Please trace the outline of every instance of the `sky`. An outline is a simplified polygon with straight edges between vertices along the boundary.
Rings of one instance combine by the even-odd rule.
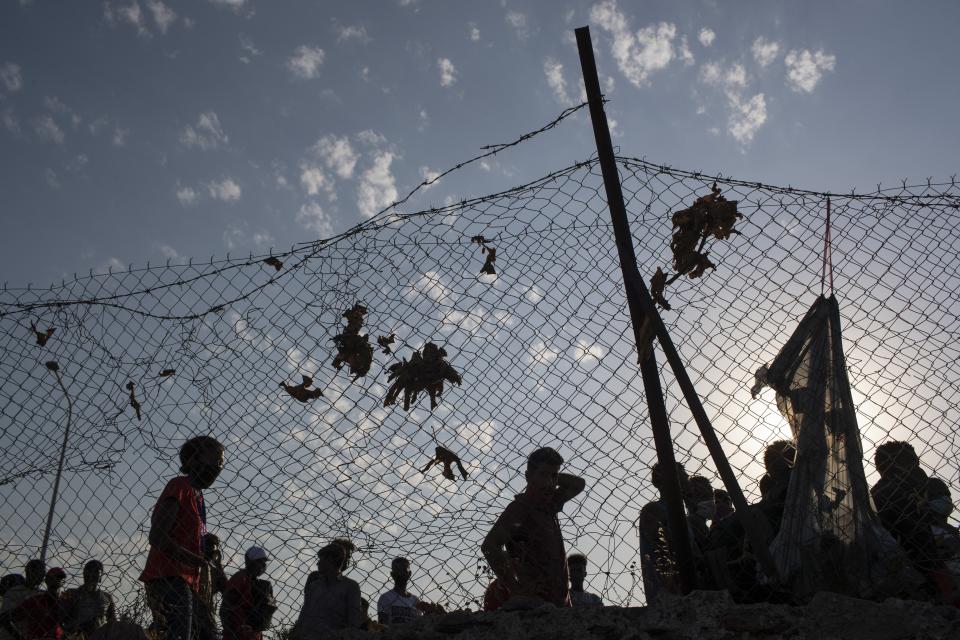
[[[0,8],[0,212],[0,278],[11,286],[47,286],[75,273],[275,250],[352,228],[436,172],[477,154],[482,145],[507,141],[542,124],[582,98],[573,28],[590,24],[615,141],[622,154],[686,168],[779,184],[859,192],[906,178],[948,177],[955,172],[960,131],[952,118],[960,93],[954,65],[960,51],[953,29],[960,17],[956,2],[894,3],[864,2],[476,2],[389,0],[345,3],[247,0],[134,0],[58,3],[41,0],[2,0]],[[407,211],[502,190],[585,158],[594,151],[590,125],[584,113],[517,152],[507,152],[439,182],[407,204]]]

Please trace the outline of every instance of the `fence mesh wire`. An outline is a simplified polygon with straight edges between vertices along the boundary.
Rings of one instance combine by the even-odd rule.
[[[105,585],[129,611],[143,611],[138,576],[145,560],[150,509],[166,480],[178,473],[177,449],[190,436],[209,433],[226,444],[226,468],[207,496],[209,529],[221,537],[228,574],[241,567],[243,550],[254,543],[269,550],[280,628],[293,622],[317,548],[334,537],[349,537],[360,547],[349,573],[371,601],[387,588],[390,558],[403,554],[413,561],[413,590],[448,607],[477,606],[489,577],[478,546],[495,518],[522,487],[525,456],[537,446],[554,445],[589,488],[560,516],[569,551],[583,551],[591,561],[587,585],[609,604],[629,605],[643,602],[635,521],[640,507],[655,496],[648,477],[655,454],[599,165],[590,159],[509,191],[413,214],[386,213],[340,236],[277,255],[279,271],[259,257],[154,267],[83,277],[46,290],[6,289],[0,294],[0,442],[0,565],[9,573],[38,555],[68,404],[44,362],[57,361],[74,404],[73,421],[47,564],[67,567],[69,587],[78,583],[83,561],[97,557],[106,563]],[[765,443],[790,435],[770,392],[750,398],[756,368],[771,361],[819,291],[826,194],[712,177],[621,156],[618,162],[639,264],[646,278],[669,261],[670,215],[717,185],[744,215],[738,234],[710,252],[717,268],[701,279],[677,281],[667,292],[673,307],[664,318],[747,495],[756,500]],[[960,398],[959,189],[952,183],[892,187],[861,195],[833,195],[834,286],[840,300],[848,365],[871,483],[876,477],[871,458],[877,444],[892,438],[913,442],[927,471],[960,489],[956,428]],[[435,411],[423,396],[409,409],[383,405],[388,367],[431,341],[443,347],[464,384],[448,385]],[[361,334],[396,337],[390,355],[376,349],[369,374],[358,379],[331,366],[345,311],[359,302],[368,309]],[[720,482],[669,369],[663,369],[664,389],[678,456],[688,470]],[[445,480],[437,468],[421,473],[438,443],[461,456],[469,479]],[[298,384],[305,373],[324,394],[306,404],[294,400],[279,383]],[[477,234],[496,249],[495,275],[479,274],[485,259]],[[138,420],[125,385],[131,382],[143,415]],[[41,347],[31,326],[54,334]]]

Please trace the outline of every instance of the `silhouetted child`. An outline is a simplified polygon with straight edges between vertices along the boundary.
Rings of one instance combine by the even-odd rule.
[[[262,640],[262,632],[266,626],[262,620],[263,616],[257,609],[264,604],[257,602],[255,586],[258,578],[265,573],[269,558],[265,550],[254,545],[246,551],[244,556],[245,566],[229,579],[224,589],[220,613],[223,626],[223,640]]]
[[[341,575],[341,570],[344,565],[346,553],[341,545],[331,543],[318,551],[318,577],[307,584],[304,602],[297,620],[291,632],[292,640],[319,640],[329,631],[340,629],[360,629],[362,621],[361,595],[359,585],[354,581]]]
[[[688,493],[684,501],[688,511],[687,520],[694,545],[697,551],[704,549],[706,545],[709,528],[708,522],[714,518],[716,507],[714,499],[714,491],[708,479],[702,476],[691,476],[688,481]]]
[[[153,614],[153,628],[163,633],[166,640],[190,640],[193,635],[192,631],[197,594],[200,587],[201,568],[207,561],[203,549],[203,537],[206,533],[206,510],[202,490],[210,487],[219,475],[224,465],[224,448],[218,441],[208,436],[199,436],[186,441],[179,451],[182,475],[171,479],[164,488],[153,509],[149,536],[150,550],[140,580],[144,582],[148,602]]]
[[[641,570],[646,600],[650,604],[662,593],[681,594],[675,548],[673,548],[673,533],[669,524],[666,502],[661,493],[667,479],[657,462],[651,467],[651,483],[660,493],[658,499],[645,505],[641,510],[638,521],[640,541]],[[681,464],[677,463],[676,470],[680,484],[682,497],[688,493],[688,478]]]
[[[512,598],[518,596],[534,598],[560,606],[569,606],[568,585],[565,548],[558,517],[565,503],[583,491],[585,484],[584,479],[559,472],[564,460],[555,449],[545,447],[535,451],[528,457],[525,475],[527,483],[525,491],[515,497],[495,523],[483,542],[481,549],[490,567]]]
[[[111,595],[99,588],[103,573],[103,564],[97,560],[91,560],[84,565],[83,574],[83,584],[78,588],[66,590],[61,598],[62,620],[64,630],[79,640],[84,640],[101,627],[116,620],[115,604]]]
[[[582,554],[576,553],[570,555],[567,559],[567,564],[570,581],[570,598],[572,606],[577,607],[598,606],[602,606],[602,599],[598,595],[590,593],[584,591],[584,583],[587,573],[587,567],[588,563],[587,558]]]
[[[48,569],[45,576],[46,590],[25,600],[13,610],[12,615],[13,622],[22,640],[61,640],[64,633],[60,623],[61,615],[60,601],[61,589],[67,574],[61,567]]]
[[[12,619],[12,613],[21,603],[34,596],[41,593],[40,586],[44,581],[46,569],[44,563],[38,559],[34,559],[27,562],[24,571],[24,582],[13,580],[4,594],[2,606],[0,606],[0,640],[14,640],[19,637],[19,632],[13,624]]]
[[[378,621],[382,624],[391,625],[409,622],[425,613],[443,613],[443,608],[439,605],[435,605],[421,600],[407,591],[407,587],[411,576],[410,564],[408,558],[395,558],[391,564],[391,576],[394,582],[393,588],[380,596],[377,606]]]

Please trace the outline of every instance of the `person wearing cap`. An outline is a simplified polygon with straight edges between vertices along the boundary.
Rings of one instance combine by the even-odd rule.
[[[103,573],[103,564],[97,560],[91,560],[85,564],[83,571],[83,584],[78,588],[66,590],[61,598],[62,624],[66,633],[77,640],[86,640],[94,631],[108,623],[116,620],[114,600],[111,595],[99,588]]]
[[[44,562],[38,559],[33,559],[27,562],[24,572],[25,577],[22,583],[16,582],[4,592],[3,603],[0,607],[0,640],[12,640],[19,637],[19,633],[12,621],[12,615],[14,610],[25,601],[41,593],[40,586],[44,580],[46,568]]]
[[[254,628],[250,623],[256,607],[254,585],[257,578],[265,573],[269,557],[263,548],[253,545],[244,553],[245,567],[237,572],[228,580],[223,593],[223,600],[221,606],[221,618],[224,640],[262,640],[262,631]]]
[[[60,640],[63,636],[63,630],[60,624],[61,615],[60,600],[60,591],[67,574],[61,567],[50,568],[46,573],[45,582],[48,589],[22,602],[12,613],[12,618],[19,636],[23,640]]]
[[[320,549],[318,553],[318,577],[311,582],[306,589],[303,606],[291,633],[292,640],[320,640],[329,631],[340,629],[360,629],[363,622],[360,586],[353,580],[342,575],[341,571],[346,555],[342,546],[332,543]]]

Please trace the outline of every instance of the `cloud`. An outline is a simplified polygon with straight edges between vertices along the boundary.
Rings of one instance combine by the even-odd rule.
[[[124,22],[137,28],[138,35],[145,37],[150,37],[150,33],[146,26],[146,19],[137,0],[133,0],[129,5],[115,7],[108,2],[104,4],[104,17],[111,26],[115,26],[119,22]]]
[[[12,134],[17,135],[20,133],[20,123],[11,107],[10,109],[9,107],[0,112],[0,122],[6,130]]]
[[[677,51],[678,58],[683,62],[685,66],[690,66],[695,63],[695,59],[691,50],[690,51],[688,40],[686,36],[682,36],[680,40],[680,44]]]
[[[304,227],[316,233],[319,238],[327,238],[333,235],[333,228],[331,219],[317,202],[312,201],[303,205],[298,212],[296,216],[296,221]]]
[[[127,128],[115,127],[112,139],[112,144],[115,146],[121,147],[125,146],[128,137],[130,133],[130,129]]]
[[[676,37],[676,25],[664,22],[645,27],[633,34],[627,24],[626,18],[619,10],[615,0],[605,0],[591,8],[590,21],[611,34],[613,39],[611,53],[620,70],[632,84],[638,87],[648,84],[650,75],[654,72],[666,68],[674,57],[673,42]]]
[[[450,59],[446,58],[438,58],[437,65],[440,71],[441,86],[446,87],[451,86],[456,80],[457,71]]]
[[[728,121],[728,131],[740,144],[745,145],[751,142],[756,132],[766,121],[767,117],[765,97],[763,93],[759,93],[744,101],[739,96],[731,98],[732,111]]]
[[[367,43],[371,40],[368,35],[365,26],[359,25],[361,26],[340,26],[337,30],[337,41],[342,42],[351,40],[355,40],[362,43]]]
[[[480,40],[480,32],[479,28],[475,25],[471,23],[469,26],[470,27],[469,32],[469,36],[471,41],[476,42]]]
[[[301,184],[311,196],[316,195],[323,191],[332,199],[335,199],[334,183],[332,179],[328,177],[321,167],[313,166],[309,164],[302,164],[300,180]]]
[[[574,349],[574,357],[579,361],[589,360],[593,359],[598,360],[604,356],[604,349],[599,345],[581,340],[578,340]]]
[[[766,40],[763,36],[759,36],[754,41],[751,47],[752,54],[755,60],[761,67],[765,67],[772,63],[779,54],[780,46],[777,42]]]
[[[339,177],[344,179],[352,177],[354,169],[358,159],[358,155],[354,150],[347,136],[326,135],[321,138],[311,147],[311,151],[316,158],[321,161]]]
[[[10,62],[6,62],[0,66],[0,81],[9,93],[15,93],[21,90],[22,86],[22,80],[21,67],[17,64]]]
[[[249,234],[246,225],[242,227],[231,225],[225,229],[223,236],[223,241],[228,250],[232,251],[237,248],[254,248],[260,250],[266,249],[274,244],[275,240],[268,232],[261,230]]]
[[[164,244],[158,246],[158,250],[163,257],[172,260],[178,259],[180,256],[176,249],[175,249],[169,245]]]
[[[529,31],[527,27],[527,18],[525,14],[511,10],[506,13],[505,18],[508,25],[513,28],[518,38],[524,42],[529,36]]]
[[[160,0],[146,0],[146,5],[150,11],[154,21],[161,34],[165,34],[170,26],[176,21],[177,14]]]
[[[196,190],[190,187],[182,187],[176,189],[176,197],[182,206],[189,206],[195,204],[198,198],[198,194]]]
[[[423,132],[430,122],[428,113],[425,109],[421,109],[418,116],[418,123],[417,130]]]
[[[790,88],[796,92],[811,93],[822,78],[824,72],[834,71],[836,59],[834,55],[828,54],[821,50],[814,52],[807,50],[792,50],[785,56],[785,63],[787,67],[787,81]]]
[[[56,144],[63,144],[65,136],[62,130],[51,116],[45,114],[34,119],[34,131],[41,141],[52,142]]]
[[[211,110],[200,114],[196,125],[187,125],[180,135],[179,140],[186,147],[198,147],[202,150],[210,150],[229,143],[229,138],[222,128],[217,114]]]
[[[212,181],[207,184],[208,194],[214,199],[226,202],[237,201],[241,198],[242,193],[241,186],[231,178],[227,177],[219,181]]]
[[[324,61],[325,55],[324,51],[318,47],[309,47],[305,45],[301,45],[295,50],[294,55],[287,60],[286,65],[288,69],[294,77],[302,79],[312,79],[319,76],[319,70]]]
[[[245,8],[248,0],[209,0],[210,3],[214,5],[231,9],[238,12]]]
[[[61,184],[56,173],[51,168],[46,168],[44,173],[44,177],[47,184],[51,189],[57,190],[61,188]]]
[[[698,35],[698,39],[701,44],[705,47],[711,46],[715,39],[715,32],[707,27],[703,27],[700,31]]]
[[[366,129],[357,134],[357,140],[366,145],[375,147],[386,142],[386,138],[381,134],[376,133],[372,130]]]
[[[395,201],[398,196],[395,179],[390,170],[390,166],[394,158],[394,154],[389,151],[378,151],[374,153],[373,165],[362,174],[357,193],[357,205],[360,213],[368,219]]]
[[[559,351],[552,347],[547,345],[544,341],[540,340],[531,344],[528,350],[527,362],[530,363],[548,364],[556,360],[559,355]]]
[[[428,190],[437,184],[436,179],[440,176],[440,172],[429,168],[428,166],[420,166],[419,173],[424,182],[428,183],[423,188],[424,191]]]
[[[245,64],[250,63],[252,57],[262,55],[262,51],[256,47],[250,38],[241,33],[238,36],[240,43],[241,49],[250,55],[243,55],[238,59]]]
[[[572,105],[572,101],[570,97],[567,93],[567,87],[566,82],[563,76],[563,65],[552,58],[547,58],[543,66],[548,85],[553,93],[556,100],[563,106],[568,106]]]

